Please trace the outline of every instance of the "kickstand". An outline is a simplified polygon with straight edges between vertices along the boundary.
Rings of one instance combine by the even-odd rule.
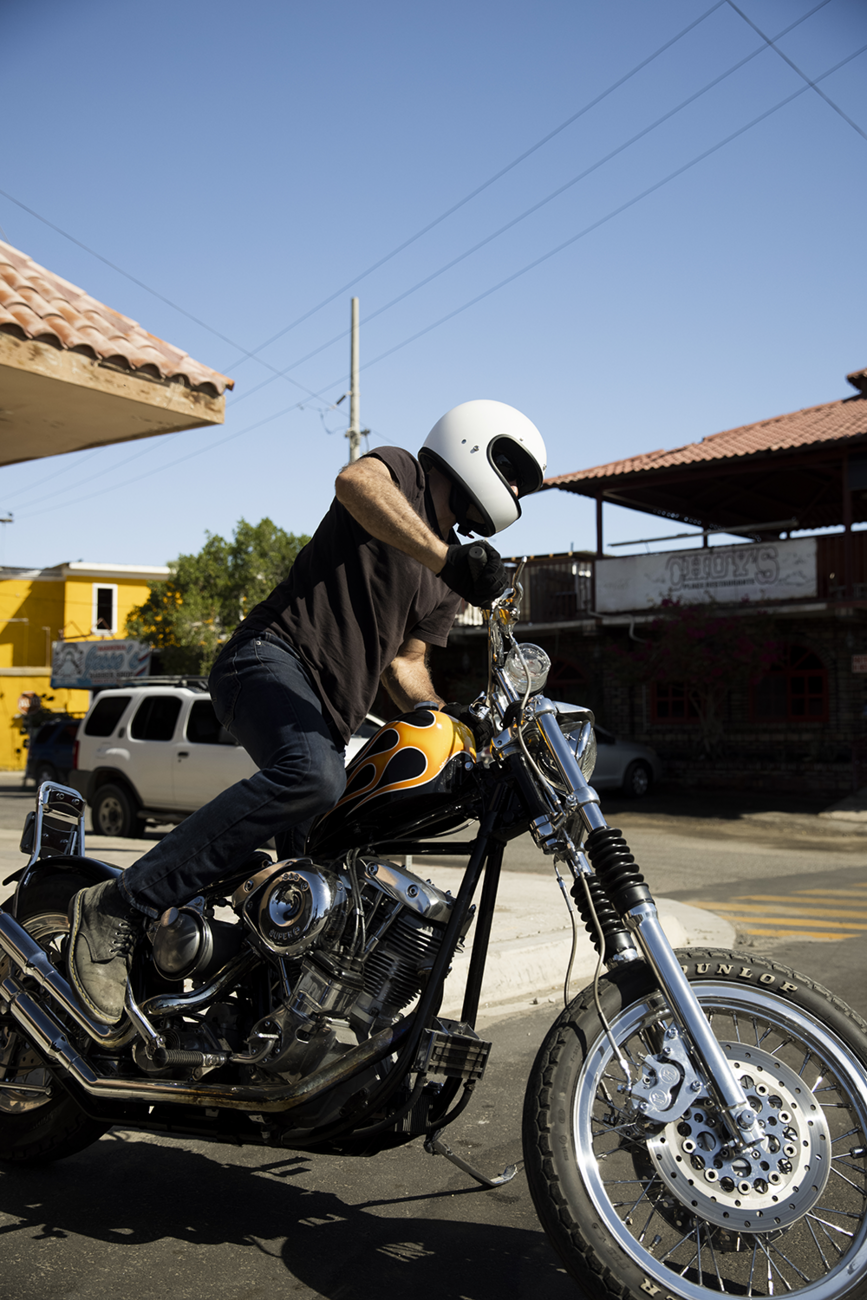
[[[441,1138],[442,1130],[438,1130],[424,1142],[424,1149],[431,1155],[442,1155],[484,1187],[489,1188],[495,1188],[504,1185],[513,1179],[518,1172],[519,1164],[508,1165],[502,1174],[491,1178],[481,1173],[466,1161],[452,1151],[448,1144]]]

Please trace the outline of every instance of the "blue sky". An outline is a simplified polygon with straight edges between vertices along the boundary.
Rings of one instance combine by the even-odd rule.
[[[372,447],[394,443],[415,451],[442,412],[469,397],[494,397],[523,409],[546,436],[551,474],[664,447],[851,393],[844,374],[867,365],[861,268],[867,203],[867,141],[811,88],[769,113],[806,84],[727,2],[680,0],[391,3],[154,0],[146,7],[91,0],[0,0],[6,130],[0,143],[0,190],[0,226],[8,243],[237,382],[222,426],[0,469],[0,509],[15,513],[2,541],[5,564],[41,566],[68,559],[150,565],[202,547],[206,530],[228,535],[239,518],[270,517],[291,532],[312,531],[327,506],[346,451],[347,404],[328,410],[348,387],[350,297],[361,300],[361,413]],[[819,84],[840,110],[867,133],[867,52],[867,7],[858,0],[812,0],[738,0],[739,7],[771,38],[806,16],[778,45],[811,80],[850,60]],[[539,553],[594,546],[593,506],[563,492],[546,492],[526,503],[524,518],[499,538],[503,553]],[[606,541],[676,532],[664,521],[607,508]],[[647,60],[647,65],[397,255],[392,253]],[[23,204],[128,274],[112,268],[18,205]],[[522,219],[522,214],[586,171],[587,175]],[[492,293],[493,288],[565,243],[563,248]]]

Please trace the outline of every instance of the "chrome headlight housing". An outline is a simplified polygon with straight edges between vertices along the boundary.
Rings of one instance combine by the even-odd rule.
[[[594,771],[597,757],[597,744],[594,726],[594,713],[589,709],[557,701],[549,701],[556,711],[557,722],[575,757],[585,780],[589,782]],[[538,735],[539,743],[531,747],[531,752],[545,776],[555,788],[564,793],[569,793],[557,765],[542,737]]]

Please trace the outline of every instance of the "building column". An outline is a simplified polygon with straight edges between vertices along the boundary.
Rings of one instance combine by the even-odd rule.
[[[853,514],[852,505],[852,496],[849,479],[849,456],[845,452],[842,458],[842,510],[845,533],[844,540],[844,551],[843,582],[845,599],[852,599],[853,591],[853,552],[852,529]]]

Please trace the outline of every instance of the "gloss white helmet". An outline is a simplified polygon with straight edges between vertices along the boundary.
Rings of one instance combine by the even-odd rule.
[[[545,443],[535,425],[515,408],[494,400],[474,400],[463,403],[446,413],[433,427],[417,456],[425,470],[437,467],[452,481],[450,505],[462,534],[476,533],[488,537],[506,528],[521,516],[520,498],[538,490],[542,483],[547,463]]]

